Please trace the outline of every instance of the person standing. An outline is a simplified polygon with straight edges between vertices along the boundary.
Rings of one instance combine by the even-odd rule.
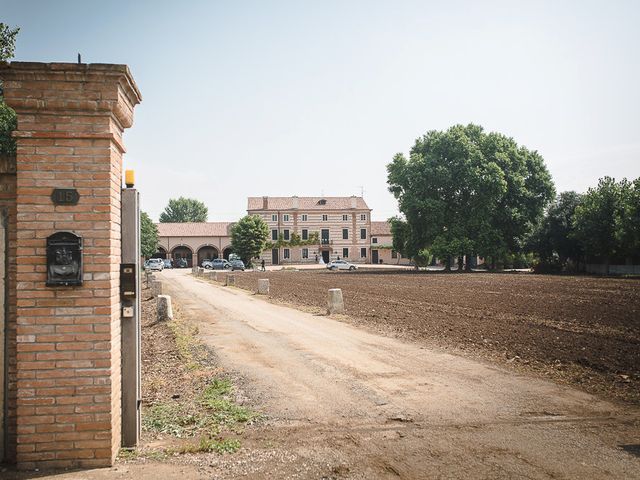
[[[262,259],[261,264],[261,271],[266,271],[265,265],[265,261],[266,260]]]

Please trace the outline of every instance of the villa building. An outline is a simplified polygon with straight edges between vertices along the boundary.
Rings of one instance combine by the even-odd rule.
[[[185,259],[189,268],[195,263],[200,266],[204,260],[222,257],[228,259],[231,252],[231,235],[230,230],[233,222],[204,222],[202,223],[158,223],[159,242],[158,251],[154,256],[158,258]]]
[[[391,224],[387,221],[371,221],[371,263],[378,264],[384,264],[407,265],[411,264],[410,259],[402,256],[400,253],[392,249],[393,239],[391,231]]]
[[[265,251],[261,257],[266,264],[315,263],[322,259],[325,263],[340,258],[355,263],[370,263],[371,210],[362,197],[268,197],[249,197],[247,210],[250,215],[260,215],[269,227],[271,248]]]
[[[268,265],[327,262],[338,259],[344,259],[354,263],[408,263],[408,259],[403,259],[391,251],[391,234],[388,222],[372,222],[370,209],[362,197],[248,197],[247,214],[261,216],[269,228],[269,246],[260,257]],[[204,260],[214,258],[229,258],[231,251],[231,232],[232,222],[205,222],[201,223],[158,223],[159,239],[158,252],[153,256],[161,258],[185,259],[189,267],[195,264],[201,265]]]

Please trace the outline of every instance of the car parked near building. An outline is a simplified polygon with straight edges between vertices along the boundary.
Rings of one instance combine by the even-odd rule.
[[[241,271],[245,271],[245,265],[243,261],[239,259],[235,259],[230,262],[231,268],[232,271],[241,270]]]
[[[169,268],[169,269],[173,268],[173,263],[171,259],[165,259],[163,260],[164,266],[164,268]]]
[[[145,263],[145,269],[147,269],[153,271],[162,271],[164,268],[164,263],[162,259],[158,258],[154,258],[147,260]]]
[[[333,271],[334,270],[345,270],[352,271],[357,269],[357,266],[348,262],[344,260],[335,260],[331,262],[329,262],[326,266],[326,268]]]
[[[174,260],[174,267],[177,268],[186,268],[188,267],[188,263],[186,259],[182,258],[179,258]]]
[[[204,267],[206,268],[210,268],[216,270],[230,269],[232,264],[228,261],[223,259],[215,259],[211,261],[211,266],[209,267]]]

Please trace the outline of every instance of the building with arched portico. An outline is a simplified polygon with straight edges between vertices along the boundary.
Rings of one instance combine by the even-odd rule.
[[[219,258],[228,259],[231,252],[231,236],[230,229],[233,224],[232,222],[205,222],[201,223],[157,223],[159,240],[158,251],[153,257],[160,258],[171,258],[176,266],[178,260],[185,259],[189,268],[195,264],[201,265],[204,260]]]

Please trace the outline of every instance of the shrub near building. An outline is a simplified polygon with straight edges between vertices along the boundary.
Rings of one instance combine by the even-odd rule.
[[[239,256],[248,267],[253,259],[259,257],[266,247],[269,230],[268,226],[260,216],[256,215],[247,215],[241,219],[231,228],[231,243],[233,252]]]

